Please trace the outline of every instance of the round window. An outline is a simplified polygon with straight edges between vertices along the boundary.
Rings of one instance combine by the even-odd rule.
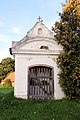
[[[38,34],[41,35],[42,33],[42,28],[39,28],[38,30]]]

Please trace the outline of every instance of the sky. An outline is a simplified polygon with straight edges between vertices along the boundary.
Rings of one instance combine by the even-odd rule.
[[[51,27],[56,23],[54,22],[59,20],[59,15],[58,15],[62,10],[61,3],[64,3],[65,0],[0,0],[0,63],[1,61],[1,60],[7,57],[12,57],[9,52],[9,48],[11,47],[12,41],[17,41],[21,40],[34,25],[38,20],[37,21],[38,16],[41,16],[42,20],[43,18],[43,22],[51,31]]]

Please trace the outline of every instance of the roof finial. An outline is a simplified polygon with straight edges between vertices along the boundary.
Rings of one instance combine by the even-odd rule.
[[[41,22],[44,21],[40,19],[43,19],[39,16],[37,19],[38,19],[40,23]]]

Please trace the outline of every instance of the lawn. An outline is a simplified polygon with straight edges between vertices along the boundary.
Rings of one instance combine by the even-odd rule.
[[[13,88],[0,88],[0,94],[4,94],[3,95],[5,94],[10,93],[13,91]]]
[[[79,99],[78,101],[59,100],[54,101],[56,100],[28,100],[16,99],[13,95],[13,89],[11,89],[7,91],[7,89],[1,89],[0,92],[0,120],[80,120],[80,103]],[[4,92],[5,91],[7,92]]]

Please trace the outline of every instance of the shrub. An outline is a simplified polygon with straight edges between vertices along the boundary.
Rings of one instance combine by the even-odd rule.
[[[80,9],[78,0],[72,0],[71,4],[61,13],[59,13],[60,19],[61,17],[60,22],[56,22],[55,24],[55,28],[52,29],[54,30],[56,34],[55,35],[55,40],[59,43],[57,44],[61,44],[63,48],[63,53],[62,53],[59,55],[57,63],[59,68],[60,68],[59,78],[59,82],[63,90],[66,95],[67,98],[70,99],[76,98],[80,97],[80,16],[79,12],[80,14]]]

